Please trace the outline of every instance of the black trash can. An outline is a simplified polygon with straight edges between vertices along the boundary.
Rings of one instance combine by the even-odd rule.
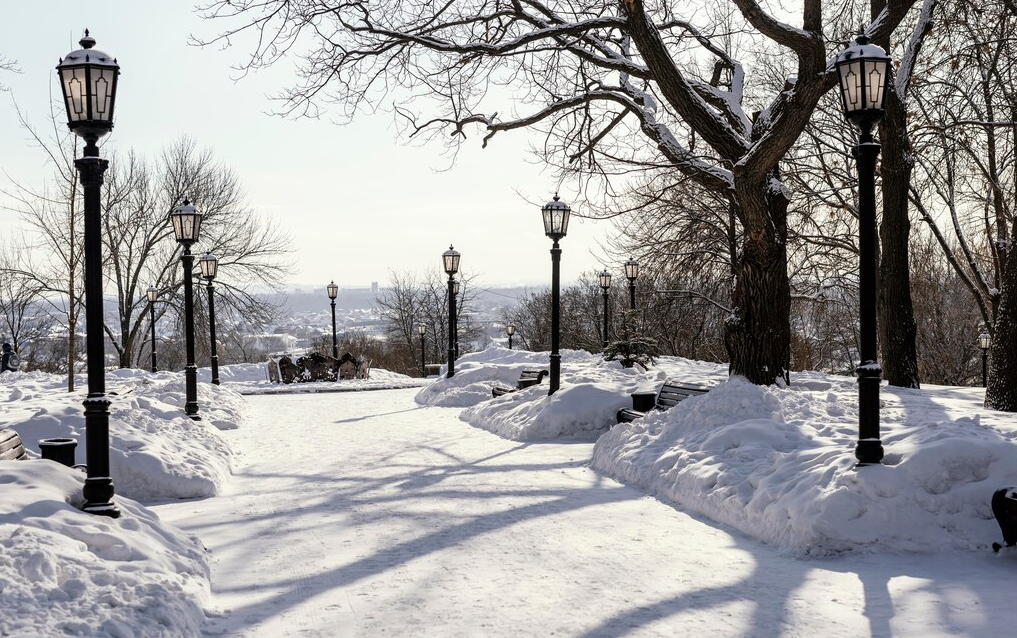
[[[996,490],[991,499],[991,509],[1001,529],[1004,540],[1004,546],[1011,547],[1017,545],[1017,487],[1009,487]],[[999,551],[1002,546],[998,543],[993,543],[993,551]]]
[[[632,409],[641,412],[648,412],[654,409],[656,402],[657,393],[654,391],[644,391],[642,392],[636,392],[631,394],[632,402]]]
[[[71,438],[51,438],[39,440],[39,447],[42,458],[55,461],[69,467],[73,467],[75,463],[75,452],[77,441]]]

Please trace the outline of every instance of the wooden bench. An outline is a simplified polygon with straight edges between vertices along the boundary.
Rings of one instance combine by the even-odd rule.
[[[29,458],[26,450],[23,445],[21,438],[14,429],[4,428],[0,430],[0,460],[25,460]]]
[[[549,371],[545,369],[544,370],[524,369],[521,373],[516,388],[510,388],[502,386],[497,386],[491,389],[493,397],[497,397],[536,385],[540,383],[544,377],[548,375]]]
[[[676,405],[687,398],[704,394],[710,391],[709,387],[667,380],[658,392],[638,392],[632,394],[633,408],[621,408],[617,413],[617,422],[631,422],[644,416],[650,410],[664,411]],[[655,398],[652,405],[648,404],[651,396]]]

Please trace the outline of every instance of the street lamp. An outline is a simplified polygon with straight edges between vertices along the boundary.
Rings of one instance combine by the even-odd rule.
[[[204,254],[199,261],[199,265],[202,276],[207,282],[207,286],[209,309],[210,341],[211,341],[211,373],[212,377],[211,382],[216,385],[220,385],[218,370],[218,362],[216,340],[216,326],[214,308],[214,302],[213,281],[216,276],[218,263],[216,257],[210,254]]]
[[[890,58],[882,48],[868,43],[868,37],[860,34],[853,44],[839,54],[836,63],[845,115],[860,130],[859,143],[851,150],[858,166],[860,342],[860,363],[857,369],[859,396],[859,437],[854,454],[862,466],[879,463],[884,454],[879,431],[879,392],[881,369],[877,359],[876,306],[876,259],[877,245],[875,203],[875,171],[880,145],[872,140],[872,130],[884,114],[885,89],[890,77]]]
[[[421,367],[422,377],[427,377],[426,368],[426,326],[421,322],[417,327],[417,331],[420,338],[421,350]]]
[[[157,372],[156,349],[155,313],[154,305],[157,299],[158,293],[154,287],[150,286],[147,291],[147,297],[150,306],[151,330],[151,372]]]
[[[603,346],[606,350],[609,345],[609,291],[611,283],[611,273],[605,268],[599,276],[600,286],[603,292]]]
[[[561,250],[559,246],[559,241],[566,236],[571,208],[565,203],[560,201],[557,193],[551,202],[544,205],[542,212],[545,234],[554,242],[551,249],[552,271],[552,310],[549,396],[557,391],[560,383],[559,325],[560,287],[560,264]]]
[[[192,420],[200,420],[198,413],[194,334],[192,279],[193,275],[193,256],[189,250],[199,237],[202,215],[186,198],[182,204],[173,209],[169,215],[176,239],[184,249],[181,258],[184,274],[185,340],[186,361],[185,374],[185,412]]]
[[[991,336],[986,332],[984,332],[979,335],[978,340],[979,346],[982,351],[982,386],[987,388],[987,368],[988,352],[991,345]]]
[[[330,300],[332,325],[332,349],[333,365],[338,366],[338,352],[336,326],[335,307],[335,303],[338,293],[338,287],[333,280],[326,288],[327,294]]]
[[[454,275],[458,272],[461,255],[450,245],[449,249],[442,254],[444,270],[448,275],[448,299],[449,321],[447,365],[447,378],[452,378],[454,374],[454,363],[456,347],[456,340],[454,319],[456,312],[455,285]]]
[[[87,474],[83,489],[84,511],[116,518],[121,513],[113,502],[114,488],[109,469],[109,400],[105,392],[103,293],[102,283],[101,186],[109,162],[99,157],[97,142],[113,128],[113,115],[119,70],[116,59],[94,48],[95,42],[87,30],[79,43],[82,48],[67,54],[56,66],[66,109],[68,128],[86,141],[82,157],[74,161],[82,187],[84,199],[84,217],[86,336],[88,391],[84,404],[86,436]]]
[[[630,257],[625,263],[624,266],[625,273],[629,283],[630,310],[636,310],[636,298],[635,294],[636,288],[635,282],[639,273],[639,265],[637,261]]]
[[[508,348],[512,350],[512,343],[513,337],[516,331],[516,327],[512,324],[506,325],[506,331],[508,338]]]

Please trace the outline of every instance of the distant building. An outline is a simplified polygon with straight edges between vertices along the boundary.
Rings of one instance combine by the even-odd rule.
[[[372,293],[376,295],[378,293],[379,289],[379,285],[377,281],[375,281],[371,283],[371,287]]]

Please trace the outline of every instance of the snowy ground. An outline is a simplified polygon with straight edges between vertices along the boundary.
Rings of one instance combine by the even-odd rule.
[[[112,520],[80,513],[82,473],[50,462],[0,462],[0,635],[24,637],[79,635],[103,638],[212,636],[674,636],[1001,636],[1017,619],[1011,600],[1016,553],[992,554],[987,545],[1001,536],[987,504],[993,489],[1017,483],[1016,418],[982,409],[980,388],[882,389],[886,466],[855,469],[851,453],[857,433],[854,380],[807,373],[793,376],[790,388],[760,388],[732,379],[716,365],[670,359],[648,373],[626,370],[585,353],[565,352],[561,391],[547,398],[545,385],[492,400],[492,385],[513,385],[522,367],[546,366],[546,354],[492,348],[459,360],[454,379],[432,379],[424,389],[241,397],[269,385],[257,368],[223,368],[221,388],[199,382],[200,423],[182,417],[183,381],[177,373],[110,372],[112,473],[123,518]],[[21,373],[0,375],[0,425],[16,428],[35,453],[38,438],[83,436],[82,391],[68,396],[61,377]],[[716,385],[712,392],[630,425],[612,424],[632,390],[654,388],[670,377]]]

